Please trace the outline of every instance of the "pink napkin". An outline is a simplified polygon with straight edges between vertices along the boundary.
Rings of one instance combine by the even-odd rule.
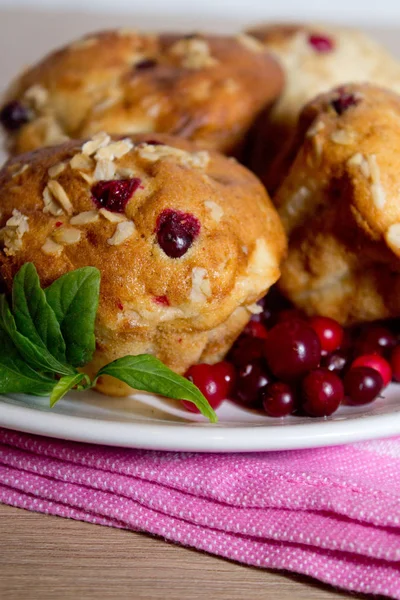
[[[122,449],[63,442],[0,429],[0,502],[40,512],[158,535],[175,542],[254,566],[286,570],[308,575],[348,590],[385,595],[400,599],[400,438],[367,442],[333,448],[248,454],[206,454],[158,452]]]

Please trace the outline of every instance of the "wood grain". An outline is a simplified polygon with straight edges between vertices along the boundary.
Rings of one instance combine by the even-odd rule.
[[[348,594],[335,591],[308,578],[291,576],[276,572],[251,568],[171,544],[148,536],[35,513],[0,505],[0,600],[175,600],[179,599],[202,600],[276,600],[336,600],[340,598],[351,598]]]

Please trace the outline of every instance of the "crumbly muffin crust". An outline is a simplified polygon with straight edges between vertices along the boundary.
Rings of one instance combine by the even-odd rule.
[[[104,132],[85,142],[69,142],[53,148],[45,148],[10,160],[0,172],[1,230],[0,273],[8,289],[16,272],[27,260],[34,263],[44,286],[67,271],[87,265],[98,267],[102,274],[100,303],[96,327],[97,348],[93,363],[87,367],[91,373],[105,363],[127,354],[153,353],[180,374],[197,361],[214,362],[221,359],[255,310],[254,304],[280,276],[279,265],[285,249],[285,236],[276,212],[257,178],[233,159],[200,149],[193,143],[163,135],[143,135],[113,140]],[[126,394],[129,387],[103,377],[98,387],[110,394]],[[175,226],[180,236],[176,248],[170,238]]]
[[[261,116],[256,126],[252,162],[252,167],[265,183],[272,194],[286,175],[288,165],[282,160],[281,153],[285,154],[293,136],[299,114],[305,104],[318,95],[340,85],[351,83],[372,83],[400,93],[400,63],[375,41],[360,31],[340,27],[311,24],[285,25],[273,24],[252,28],[249,33],[263,43],[283,68],[286,80],[285,88],[270,112]]]
[[[144,34],[131,30],[115,30],[92,34],[52,53],[15,80],[6,94],[3,104],[3,122],[8,132],[8,148],[15,154],[62,142],[69,138],[81,139],[103,130],[113,134],[134,134],[140,132],[164,132],[195,140],[207,149],[215,149],[228,153],[238,153],[245,134],[258,113],[276,98],[283,86],[283,73],[276,61],[257,40],[242,34],[235,37],[229,37],[194,34],[189,36]]]
[[[390,91],[374,86],[355,84],[341,87],[318,97],[304,108],[300,117],[297,134],[289,153],[293,159],[289,174],[273,199],[289,239],[289,255],[282,267],[282,276],[279,283],[281,290],[298,306],[310,314],[327,315],[346,325],[352,323],[400,316],[400,225],[399,190],[400,154],[397,149],[400,145],[400,97]]]

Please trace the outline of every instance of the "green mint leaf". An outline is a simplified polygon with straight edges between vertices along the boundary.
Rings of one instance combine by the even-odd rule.
[[[62,377],[55,385],[52,391],[50,398],[50,407],[52,408],[66,393],[79,384],[88,377],[83,373],[77,373],[75,374]]]
[[[70,375],[75,373],[75,369],[67,365],[61,363],[44,347],[37,345],[17,330],[16,324],[4,294],[0,294],[0,328],[4,329],[13,342],[20,353],[30,366],[41,371],[66,375]],[[0,348],[0,355],[4,353],[4,350]]]
[[[99,302],[100,274],[99,270],[93,267],[85,267],[65,274],[51,284],[45,291],[47,301],[53,310],[60,326],[66,345],[66,356],[68,363],[74,366],[82,366],[91,360],[95,347],[94,325]]]
[[[12,307],[15,320],[18,331],[37,346],[48,350],[59,362],[66,362],[66,349],[59,323],[55,315],[53,310],[46,300],[46,296],[40,285],[40,281],[35,266],[31,263],[26,263],[21,268],[13,279],[12,302]]]
[[[171,398],[183,400],[187,400],[194,403],[201,413],[212,422],[217,422],[217,417],[207,400],[196,386],[187,379],[173,372],[158,359],[151,355],[145,354],[136,356],[127,356],[116,360],[102,368],[96,376],[110,375],[124,382],[135,389],[146,391]]]
[[[36,372],[28,366],[19,354],[16,348],[7,334],[4,330],[0,329],[0,346],[1,350],[0,357],[0,393],[6,394],[9,393],[25,393],[40,396],[46,396],[50,394],[54,386],[55,381]]]
[[[94,386],[96,382],[91,380],[89,376],[85,373],[83,374],[85,378],[81,380],[75,388],[79,391],[86,391]]]

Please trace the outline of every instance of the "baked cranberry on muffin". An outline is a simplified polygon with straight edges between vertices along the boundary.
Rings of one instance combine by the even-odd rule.
[[[326,92],[334,87],[349,83],[373,83],[400,92],[400,64],[380,45],[362,32],[341,27],[308,24],[288,25],[273,24],[252,28],[249,33],[263,43],[280,64],[285,72],[286,84],[282,94],[271,110],[260,118],[255,129],[253,154],[251,160],[252,167],[262,178],[269,190],[273,192],[285,176],[288,165],[281,160],[280,153],[284,152],[294,133],[299,114],[304,105],[318,94]]]
[[[85,142],[72,141],[52,148],[45,148],[11,159],[0,172],[1,231],[0,274],[8,288],[21,265],[29,261],[34,262],[44,287],[69,270],[88,265],[97,267],[101,273],[101,292],[96,328],[97,350],[87,372],[94,373],[104,364],[127,354],[152,353],[178,373],[184,373],[189,366],[199,361],[213,363],[221,360],[254,311],[261,310],[255,303],[280,276],[279,265],[285,250],[285,236],[276,212],[258,179],[235,160],[211,151],[200,150],[194,143],[167,136],[153,134],[115,139],[101,132]],[[109,378],[101,378],[97,388],[113,395],[123,395],[131,391],[127,386]]]
[[[216,149],[225,153],[238,153],[246,133],[258,113],[278,96],[283,86],[283,73],[276,61],[258,41],[244,34],[235,37],[195,34],[191,35],[143,34],[130,30],[114,30],[90,35],[50,54],[15,80],[6,94],[1,111],[0,119],[7,134],[9,151],[16,154],[44,146],[57,144],[69,138],[80,139],[104,130],[112,134],[134,134],[140,132],[164,132],[197,141],[206,149]]]
[[[400,316],[400,214],[399,191],[400,153],[400,95],[375,86],[353,84],[339,87],[316,98],[303,109],[295,139],[289,153],[293,159],[289,173],[275,196],[274,201],[289,239],[288,257],[282,266],[282,274],[279,284],[280,288],[297,306],[308,313],[332,317],[344,325]]]

